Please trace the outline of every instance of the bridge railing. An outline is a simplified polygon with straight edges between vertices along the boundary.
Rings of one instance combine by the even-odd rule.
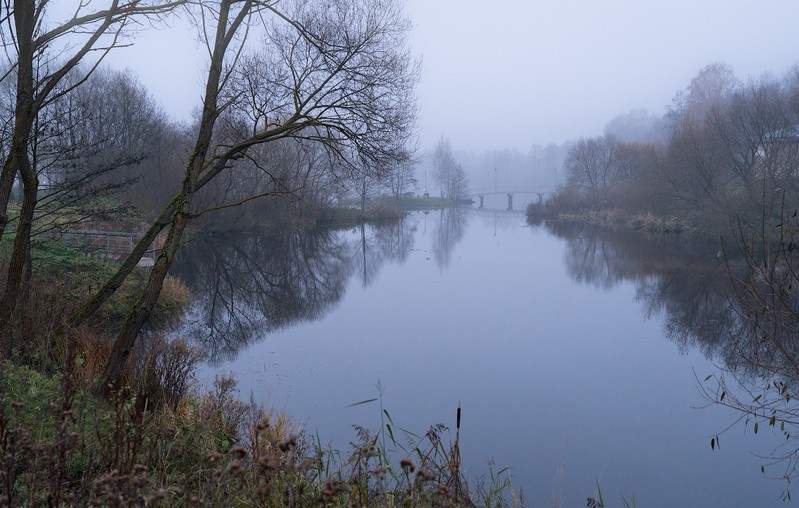
[[[513,187],[509,188],[497,187],[491,187],[489,188],[476,188],[468,190],[468,196],[472,197],[481,195],[506,194],[543,194],[547,195],[555,192],[551,189],[533,188]]]
[[[130,254],[142,235],[138,233],[101,231],[97,230],[67,230],[52,233],[51,236],[61,240],[64,245],[77,250],[89,256],[115,260],[122,260]],[[139,264],[146,265],[152,265],[158,253],[157,242],[153,242],[145,252]]]

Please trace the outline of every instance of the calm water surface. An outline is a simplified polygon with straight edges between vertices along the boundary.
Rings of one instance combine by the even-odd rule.
[[[207,385],[218,372],[235,372],[242,394],[286,412],[335,448],[345,449],[354,438],[353,424],[379,429],[381,413],[377,404],[347,406],[377,396],[377,382],[383,385],[383,403],[398,426],[422,435],[431,424],[442,422],[454,429],[456,407],[462,405],[461,453],[472,478],[487,472],[491,460],[497,469],[509,466],[515,486],[523,488],[528,506],[583,506],[599,482],[609,506],[621,505],[620,496],[634,497],[638,506],[779,506],[785,482],[765,478],[785,472],[759,456],[771,454],[782,440],[763,425],[757,437],[741,423],[724,432],[740,415],[718,406],[708,407],[697,386],[730,360],[727,350],[725,279],[716,260],[717,246],[697,244],[678,236],[649,239],[633,233],[609,233],[559,224],[528,226],[520,213],[467,210],[412,214],[399,224],[359,228],[344,232],[288,233],[282,235],[197,238],[184,253],[179,272],[199,297],[182,331],[193,336],[213,353],[213,360],[200,374]],[[722,447],[712,452],[709,439],[719,433]]]

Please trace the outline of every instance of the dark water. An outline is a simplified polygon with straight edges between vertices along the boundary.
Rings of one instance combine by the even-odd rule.
[[[492,459],[498,470],[509,465],[515,486],[523,488],[528,506],[583,506],[599,482],[608,506],[621,506],[620,495],[642,506],[780,506],[785,482],[767,478],[784,474],[786,466],[768,460],[783,438],[764,424],[756,436],[732,410],[708,404],[697,388],[705,377],[737,363],[730,331],[736,315],[728,306],[726,277],[716,257],[718,246],[675,236],[648,238],[631,232],[611,233],[561,224],[527,226],[519,213],[468,210],[412,214],[400,223],[345,231],[289,232],[270,236],[233,235],[195,238],[184,252],[178,271],[198,297],[181,333],[189,334],[211,351],[213,360],[200,374],[206,384],[219,372],[235,372],[242,394],[285,411],[335,448],[344,449],[355,436],[352,424],[380,428],[378,404],[350,405],[377,396],[377,382],[383,386],[383,403],[398,426],[420,434],[438,421],[454,428],[456,406],[462,405],[461,454],[473,478],[486,472]],[[711,450],[710,439],[719,434],[721,449]]]

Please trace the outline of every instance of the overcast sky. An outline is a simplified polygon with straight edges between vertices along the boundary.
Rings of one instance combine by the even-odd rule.
[[[416,26],[410,36],[412,51],[423,60],[423,74],[419,88],[421,149],[430,148],[442,134],[449,137],[455,149],[485,149],[518,148],[525,151],[532,145],[600,135],[606,123],[615,116],[640,107],[661,115],[673,97],[703,66],[715,62],[729,63],[740,79],[769,72],[780,75],[799,60],[799,3],[795,0],[668,0],[558,0],[536,1],[506,0],[407,0],[407,11]],[[118,50],[111,59],[115,67],[129,65],[139,73],[143,82],[176,118],[187,118],[199,103],[202,76],[194,32],[178,27],[138,37],[135,48]]]

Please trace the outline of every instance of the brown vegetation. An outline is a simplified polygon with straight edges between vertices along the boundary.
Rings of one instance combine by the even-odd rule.
[[[202,395],[188,389],[198,354],[182,342],[157,341],[143,354],[140,365],[129,372],[130,385],[107,400],[95,399],[88,388],[94,383],[92,370],[103,358],[93,360],[89,349],[74,346],[65,370],[49,378],[26,367],[0,362],[0,502],[5,505],[138,506],[464,506],[506,504],[511,484],[498,479],[471,492],[461,473],[457,435],[453,444],[443,441],[448,429],[441,425],[433,426],[399,463],[381,443],[386,437],[358,427],[358,440],[348,453],[322,449],[283,415],[277,415],[252,402],[241,403],[233,378],[217,378],[214,391]]]
[[[757,229],[763,221],[778,222],[782,202],[791,207],[799,203],[799,175],[796,170],[799,165],[799,82],[795,67],[781,79],[766,77],[745,83],[737,81],[729,68],[720,64],[712,64],[701,70],[684,92],[677,95],[666,119],[661,141],[642,142],[623,142],[610,135],[581,140],[570,148],[566,163],[568,183],[544,204],[532,204],[528,210],[529,217],[536,219],[579,215],[588,221],[612,210],[614,214],[627,216],[626,222],[634,225],[642,223],[632,217],[657,217],[662,222],[678,222],[688,229],[720,234],[738,226]]]

